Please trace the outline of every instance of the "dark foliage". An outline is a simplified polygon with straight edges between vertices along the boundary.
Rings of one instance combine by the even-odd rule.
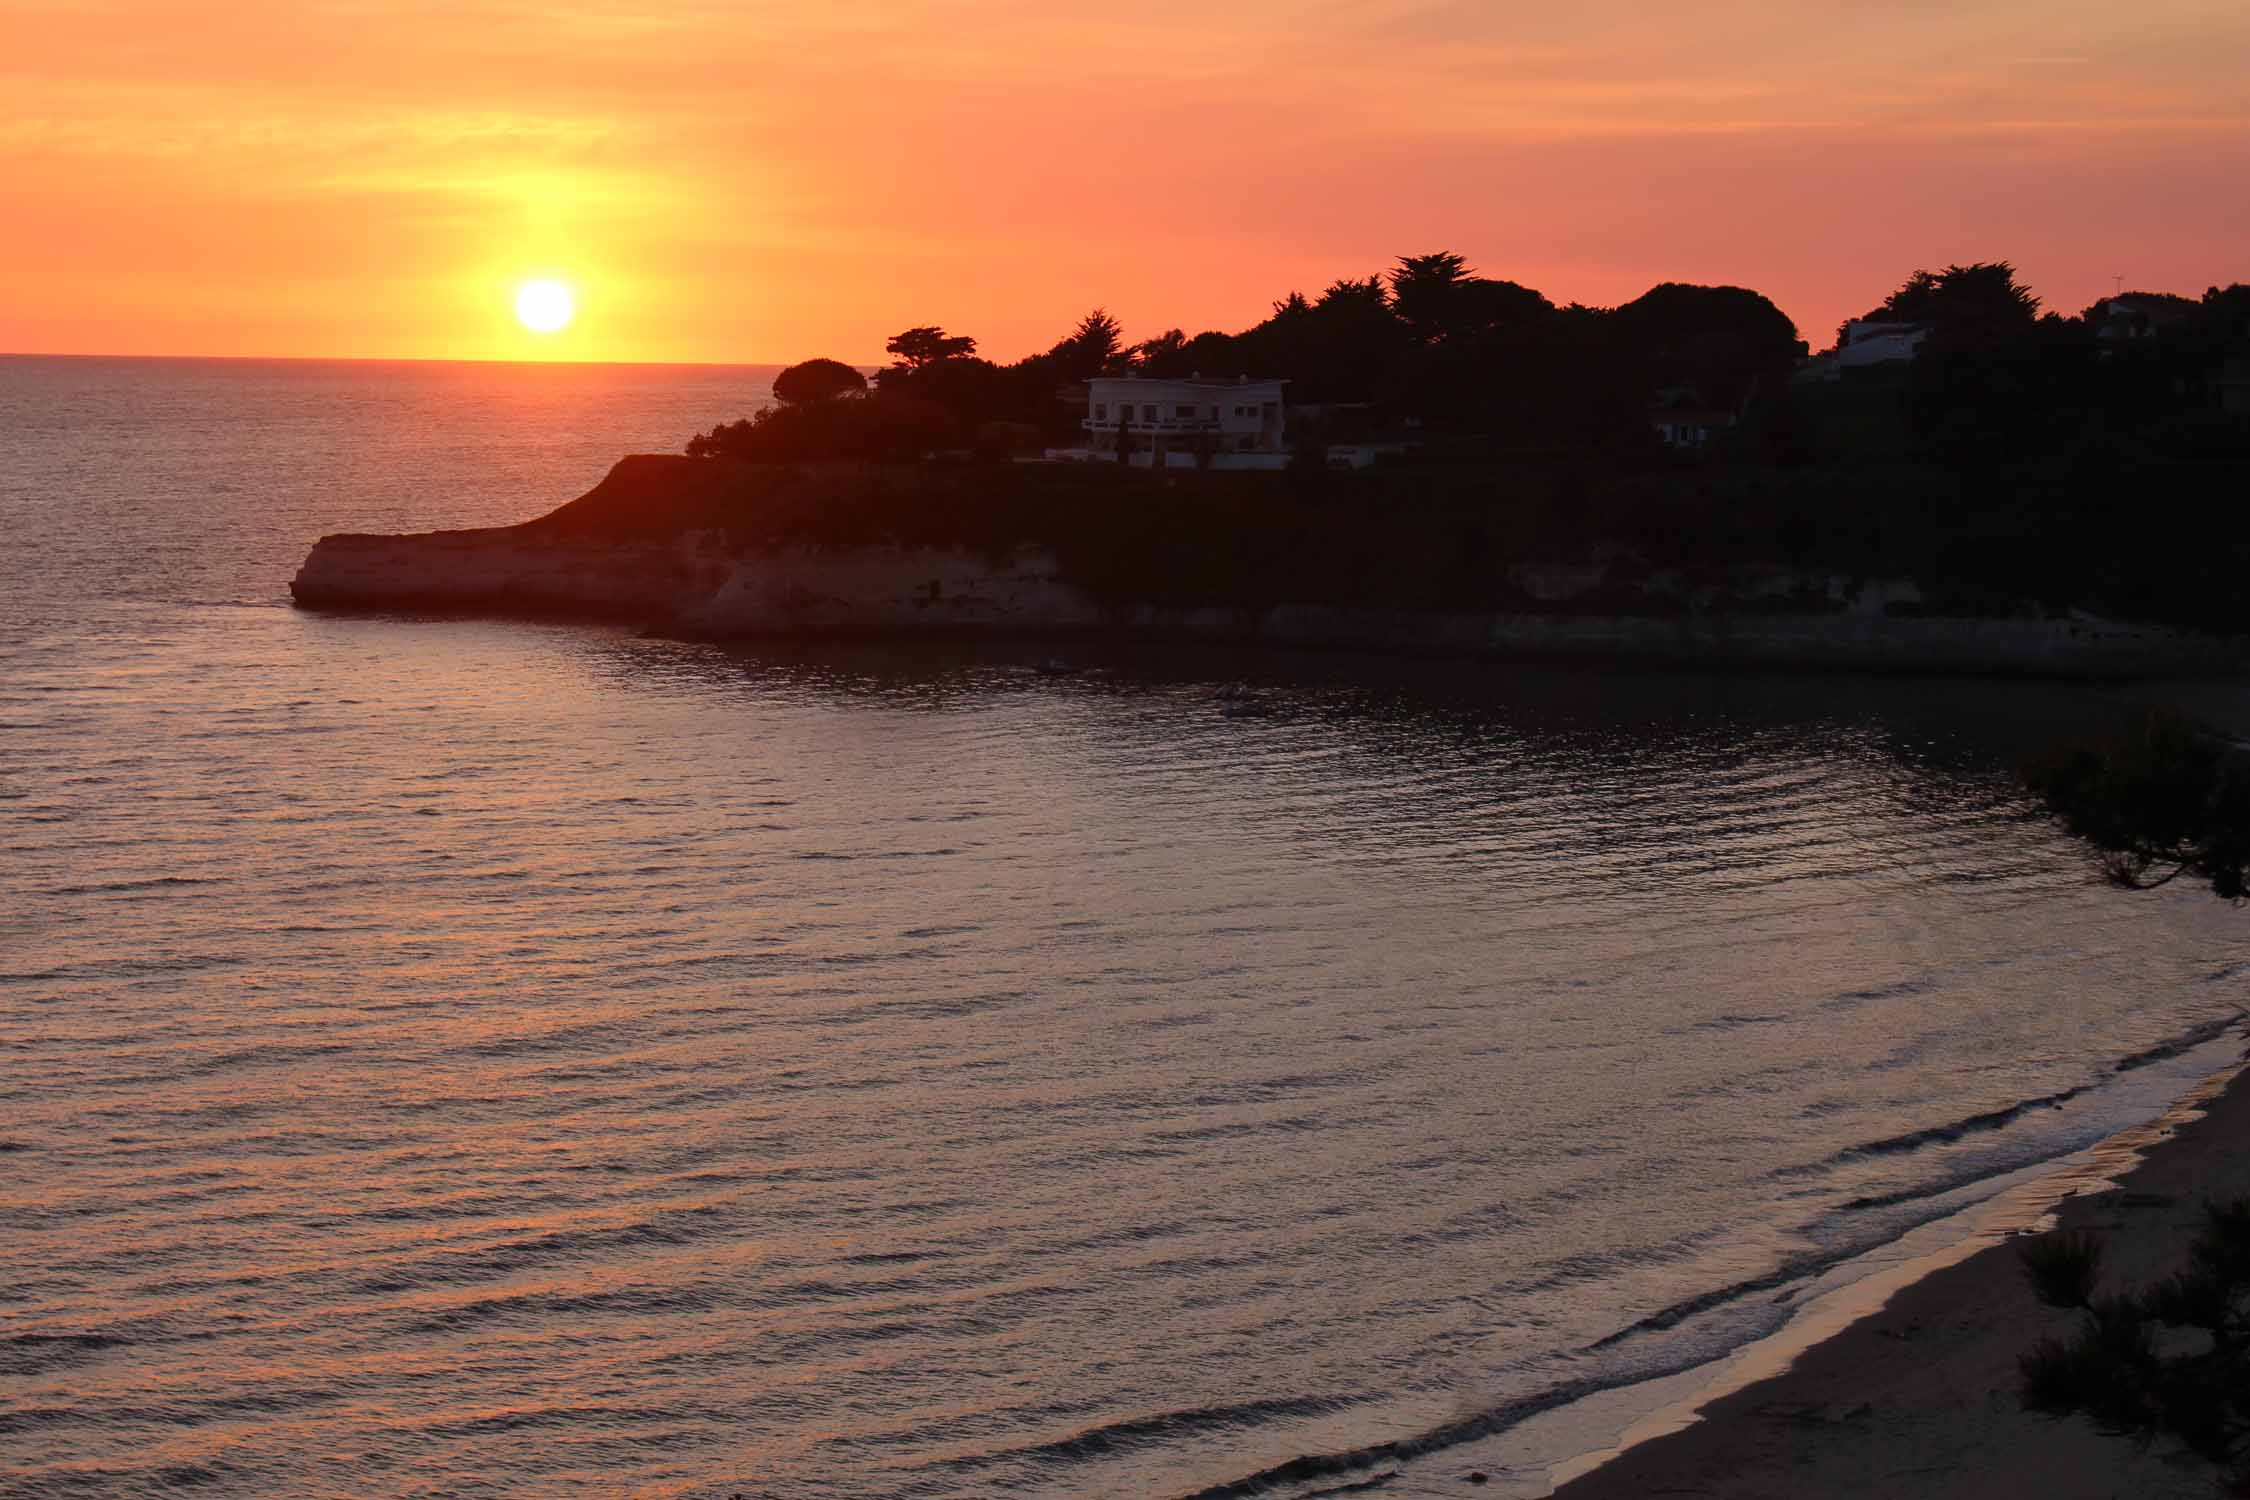
[[[2185,1269],[2138,1291],[2100,1299],[2090,1296],[2092,1271],[2081,1252],[2053,1252],[2036,1241],[2025,1249],[2027,1271],[2051,1305],[2082,1307],[2080,1326],[2069,1339],[2044,1339],[2021,1359],[2022,1399],[2027,1408],[2056,1416],[2081,1412],[2105,1430],[2147,1442],[2161,1435],[2173,1437],[2200,1455],[2227,1468],[2232,1492],[2250,1495],[2250,1199],[2206,1208],[2206,1220]]]
[[[2217,896],[2241,901],[2250,871],[2250,767],[2242,750],[2207,733],[2176,714],[2156,712],[2128,733],[2066,747],[2027,766],[2027,780],[2069,830],[2098,849],[2110,880],[2128,888],[2150,889],[2184,876],[2208,881]]]
[[[2048,1306],[2064,1309],[2089,1307],[2101,1272],[2103,1256],[2101,1241],[2085,1231],[2056,1231],[2026,1242],[2020,1253],[2025,1273],[2039,1299]]]
[[[834,359],[816,358],[787,367],[775,377],[772,388],[775,399],[785,404],[798,404],[825,400],[866,390],[867,382],[859,370]]]
[[[1462,256],[1447,251],[1401,258],[1390,274],[1392,306],[1416,343],[1426,345],[1478,339],[1503,328],[1519,327],[1554,311],[1551,303],[1537,292],[1513,282],[1485,279],[1473,273]]]
[[[1115,317],[1096,307],[1046,349],[1006,367],[975,356],[975,339],[930,324],[898,333],[873,393],[800,400],[695,437],[689,453],[767,463],[903,464],[941,453],[1018,456],[1084,441],[1085,380],[1102,375],[1286,378],[1294,441],[1307,446],[1412,430],[1423,450],[1418,464],[1351,481],[1390,508],[1345,545],[1383,555],[1387,529],[1453,528],[1488,574],[1529,558],[1616,556],[1620,568],[1687,570],[1709,578],[1762,564],[1917,581],[1931,613],[2003,615],[2074,609],[2217,632],[2241,632],[2240,581],[2250,550],[2250,417],[2229,410],[2250,367],[2250,287],[2214,288],[2158,337],[2104,340],[2085,320],[2042,316],[2005,261],[1916,272],[1874,312],[1933,324],[1917,360],[1827,384],[1790,380],[1805,347],[1780,309],[1750,289],[1666,283],[1615,309],[1554,305],[1534,290],[1479,275],[1458,253],[1403,256],[1387,274],[1337,280],[1315,298],[1291,292],[1259,324],[1236,333],[1171,329],[1132,345]],[[1649,413],[1657,402],[1739,414],[1706,451],[1682,455],[1658,444]],[[1279,535],[1341,522],[1317,507],[1269,517],[1268,552]],[[2168,868],[2154,849],[2136,873],[2136,880]],[[1291,542],[1316,550],[1329,540],[1311,533]]]
[[[933,449],[955,447],[963,429],[953,412],[929,399],[887,388],[868,396],[771,406],[748,419],[721,425],[692,439],[686,447],[690,457],[785,463],[851,459],[878,465],[912,462]]]
[[[1941,271],[1918,270],[1882,303],[1865,315],[1869,320],[1931,323],[1944,332],[1975,336],[1997,334],[2028,325],[2037,318],[2040,301],[2017,281],[2014,266],[2006,261],[1949,266]]]
[[[942,327],[931,325],[908,329],[892,337],[886,344],[886,351],[897,358],[897,367],[912,371],[942,361],[966,357],[975,353],[976,341],[973,337],[948,335]]]

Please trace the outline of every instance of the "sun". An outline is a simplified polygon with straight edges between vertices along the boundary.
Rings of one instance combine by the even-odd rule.
[[[526,329],[539,334],[555,334],[570,325],[575,313],[575,295],[567,284],[551,277],[526,281],[518,289],[514,305],[517,318]]]

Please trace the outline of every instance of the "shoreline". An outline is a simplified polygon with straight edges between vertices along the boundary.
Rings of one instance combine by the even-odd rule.
[[[1381,525],[1374,511],[1329,519],[1297,562],[1276,562],[1266,542],[1297,510],[1238,511],[1241,493],[1170,499],[1151,511],[1151,491],[1078,486],[1086,476],[952,469],[875,480],[647,453],[625,457],[586,495],[517,525],[398,534],[334,533],[318,538],[288,586],[298,608],[545,616],[610,621],[689,639],[725,642],[818,638],[1008,637],[1134,643],[1190,642],[1451,657],[2138,680],[2250,673],[2250,637],[2101,613],[2030,592],[1924,582],[1899,569],[1746,556],[1652,561],[1607,548],[1463,555],[1442,511],[1418,512],[1384,554],[1347,528]],[[901,531],[887,523],[911,492],[939,519]],[[1092,519],[1056,530],[1051,513],[1075,505]]]
[[[1614,1442],[1546,1466],[1552,1500],[1629,1500],[1670,1493],[1780,1500],[1820,1494],[1977,1498],[2024,1492],[2056,1497],[2207,1496],[2216,1493],[2216,1470],[2161,1440],[2143,1452],[2128,1438],[2105,1436],[2080,1417],[2057,1422],[2020,1408],[2016,1359],[2041,1337],[2066,1333],[2077,1315],[2047,1308],[2030,1291],[2017,1259],[2021,1236],[2055,1227],[2100,1234],[2109,1252],[2105,1284],[2137,1284],[2176,1266],[2197,1231],[2203,1200],[2250,1196],[2250,1054],[2194,1086],[2161,1116],[2059,1160],[1949,1221],[1967,1233],[1812,1299],[1784,1328],[1711,1366],[1674,1378],[1684,1390],[1637,1418]],[[1455,1456],[1438,1480],[1451,1488],[1479,1467],[1472,1454]]]
[[[728,647],[862,646],[906,642],[1116,654],[1141,649],[1258,650],[1317,657],[1358,656],[1410,661],[1568,666],[1635,671],[1894,678],[1947,678],[2090,684],[2132,688],[2183,683],[2232,686],[2250,677],[2250,662],[2198,647],[2184,654],[2044,657],[2036,650],[1930,649],[1924,655],[1892,652],[1888,644],[1821,638],[1822,616],[1692,616],[1686,629],[1667,617],[1551,614],[1462,615],[1281,605],[1279,629],[1242,624],[1242,611],[1214,609],[1098,621],[878,624],[766,624],[754,629],[719,628],[695,619],[531,601],[470,603],[408,595],[389,601],[322,602],[282,601],[280,606],[328,618],[405,621],[497,621],[613,629],[643,638]],[[1942,627],[2014,623],[1936,618],[1915,621],[1927,648]],[[1757,628],[1760,623],[1782,627],[1778,640]],[[1752,628],[1727,630],[1738,619]]]
[[[2178,1056],[2191,1065],[2085,1143],[1945,1191],[1957,1203],[1882,1240],[1798,1275],[1749,1283],[1740,1292],[1787,1309],[1780,1322],[1745,1342],[1617,1384],[1573,1380],[1557,1391],[1466,1410],[1452,1421],[1349,1447],[1312,1450],[1280,1464],[1176,1493],[1189,1500],[1269,1494],[1299,1500],[1376,1490],[1397,1500],[1460,1495],[1469,1486],[1497,1500],[1634,1500],[1661,1493],[1790,1497],[1870,1493],[1855,1463],[1806,1490],[1795,1456],[1786,1455],[1771,1489],[1733,1488],[1734,1459],[1723,1459],[1718,1482],[1678,1482],[1661,1452],[1656,1471],[1613,1484],[1619,1470],[1676,1437],[1701,1438],[1705,1414],[1745,1389],[1759,1394],[1829,1345],[1859,1338],[1895,1303],[1960,1264],[1997,1261],[1997,1278],[2029,1312],[2050,1322],[1996,1348],[2006,1373],[1991,1392],[2014,1412],[2016,1357],[2041,1336],[2066,1330],[2075,1314],[2053,1313],[2032,1298],[2016,1261],[2021,1238],[2075,1223],[2061,1215],[2114,1206],[2134,1190],[2128,1181],[2188,1128],[2224,1106],[2241,1148],[2212,1197],[2250,1196],[2250,1011],[2238,1010],[2187,1045],[2126,1059],[2115,1071],[2124,1075],[2142,1061]],[[2202,1197],[2179,1200],[2179,1230],[2150,1263],[2112,1259],[2136,1285],[2172,1268],[2163,1257],[2183,1251],[2201,1224]],[[2016,1492],[2007,1475],[1953,1489],[1930,1488],[1920,1473],[1898,1499],[1936,1494],[1967,1500]],[[2086,1489],[2087,1500],[2129,1494],[2209,1496],[2210,1487],[2155,1487],[2133,1466],[2115,1488]],[[2044,1419],[2022,1413],[2033,1446],[2045,1446]],[[2081,1424],[2083,1436],[2098,1454],[2111,1442]],[[1905,1379],[1911,1385],[1924,1363],[1918,1343]],[[1853,1396],[1853,1416],[1873,1415],[1873,1404]],[[2120,1460],[2135,1457],[2130,1440],[2117,1440]],[[2104,1472],[2096,1462],[2077,1462],[2071,1472]],[[2074,1496],[2082,1492],[2050,1485],[2037,1493]],[[1974,1305],[1980,1309],[1997,1301],[1985,1290]]]

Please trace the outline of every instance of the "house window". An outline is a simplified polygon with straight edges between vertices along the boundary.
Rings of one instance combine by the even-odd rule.
[[[1189,404],[1181,404],[1176,407],[1176,416],[1181,419],[1193,419],[1197,414],[1197,406]]]
[[[1092,410],[1093,419],[1098,421],[1106,419],[1107,414],[1106,403],[1094,403]]]

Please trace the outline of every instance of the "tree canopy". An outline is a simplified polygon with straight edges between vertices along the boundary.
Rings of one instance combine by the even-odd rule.
[[[941,361],[972,355],[977,347],[974,337],[948,335],[941,326],[930,325],[911,328],[892,337],[886,344],[886,351],[896,357],[899,367],[916,371]]]
[[[1940,271],[1917,270],[1881,304],[1865,315],[1867,320],[1929,323],[1942,330],[1961,332],[1998,332],[2027,326],[2038,317],[2040,300],[2017,281],[2013,263],[2004,260],[1949,266]]]
[[[1450,251],[1402,257],[1390,273],[1391,304],[1416,341],[1423,345],[1477,338],[1500,326],[1525,324],[1554,310],[1546,297],[1512,281],[1484,279],[1469,268],[1464,257]]]
[[[816,358],[787,367],[776,376],[772,388],[775,399],[788,405],[828,400],[840,395],[866,390],[867,381],[860,371],[842,362],[826,358]]]
[[[1641,463],[1678,462],[1657,444],[1648,414],[1658,402],[1730,413],[1737,421],[1693,461],[1842,462],[1925,460],[1950,464],[2062,464],[2076,504],[2099,509],[2093,478],[2137,451],[2213,460],[2250,456],[2250,426],[2223,411],[2250,348],[2250,287],[2214,288],[2158,338],[2102,339],[2088,319],[2046,316],[2005,259],[1914,271],[1869,315],[1933,325],[1914,360],[1848,371],[1833,384],[1792,382],[1806,349],[1788,316],[1750,288],[1665,282],[1616,307],[1558,306],[1535,289],[1482,274],[1460,253],[1442,249],[1398,257],[1386,271],[1338,278],[1315,295],[1294,291],[1273,301],[1269,316],[1241,331],[1166,327],[1134,341],[1111,312],[1095,306],[1040,351],[1006,366],[978,357],[976,339],[931,323],[902,330],[886,342],[893,362],[874,377],[880,391],[920,401],[951,423],[938,448],[972,450],[987,423],[1038,428],[1055,447],[1083,440],[1085,381],[1102,376],[1283,378],[1292,412],[1318,406],[1330,433],[1413,424],[1420,434],[1493,451]],[[777,393],[785,405],[813,403],[856,389],[836,361],[808,361]],[[2154,531],[2126,531],[2118,545],[2139,547]]]
[[[2176,715],[2157,711],[2129,732],[2068,747],[2037,760],[2027,770],[2027,779],[2069,831],[2093,845],[2111,882],[2130,888],[2151,889],[2183,876],[2207,881],[2216,895],[2239,902],[2250,888],[2250,754]]]

